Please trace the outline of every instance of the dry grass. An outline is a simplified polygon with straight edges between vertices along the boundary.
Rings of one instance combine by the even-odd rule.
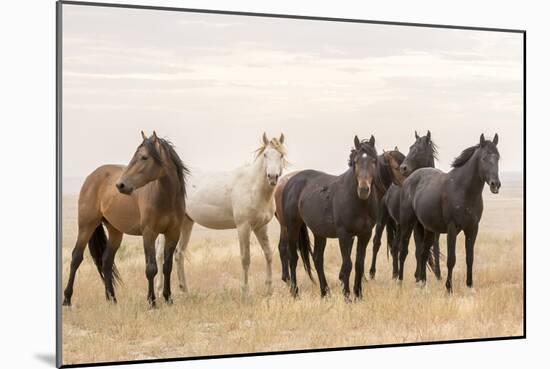
[[[287,350],[503,336],[521,335],[523,330],[523,295],[521,207],[521,190],[504,192],[499,197],[487,198],[484,218],[476,247],[474,271],[475,292],[469,291],[465,286],[465,263],[464,246],[457,247],[457,264],[454,275],[455,294],[446,296],[444,282],[438,282],[430,274],[427,289],[416,289],[413,281],[414,253],[410,252],[405,271],[406,279],[402,287],[398,287],[390,279],[390,267],[383,248],[379,256],[377,280],[366,282],[364,301],[349,304],[345,303],[336,282],[340,264],[339,250],[336,241],[329,241],[326,251],[326,273],[333,292],[331,297],[321,301],[317,285],[313,285],[301,269],[299,275],[301,297],[297,300],[292,299],[280,278],[278,254],[274,253],[274,295],[264,296],[265,263],[258,243],[252,244],[251,295],[244,301],[240,294],[240,262],[235,232],[214,232],[199,228],[193,233],[186,263],[190,294],[183,294],[175,287],[173,306],[167,306],[160,300],[159,309],[149,310],[146,303],[146,282],[141,241],[135,237],[126,237],[117,256],[117,262],[125,283],[118,291],[118,305],[112,306],[105,302],[103,287],[88,253],[77,275],[72,308],[63,310],[63,360],[65,364],[73,363]],[[65,196],[64,204],[63,276],[65,284],[73,243],[76,237],[76,196]],[[274,250],[278,236],[275,222],[271,228],[271,239]],[[172,285],[177,286],[174,269]],[[370,265],[370,245],[366,265]],[[444,276],[447,270],[443,262],[442,269]],[[457,245],[464,245],[462,237]]]

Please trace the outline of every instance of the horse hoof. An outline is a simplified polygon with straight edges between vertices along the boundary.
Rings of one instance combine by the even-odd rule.
[[[369,274],[371,280],[375,280],[375,276],[376,272],[374,271],[370,271]]]
[[[424,280],[420,280],[416,282],[416,287],[420,289],[422,289],[426,287],[426,281]]]
[[[64,306],[71,307],[71,300],[66,298],[63,301],[62,305]]]
[[[402,282],[404,282],[400,279],[396,279],[395,282],[396,280],[396,285],[400,287],[402,286]]]
[[[173,305],[173,300],[170,296],[166,298],[165,296],[165,303],[168,305]]]
[[[352,303],[352,300],[349,295],[344,295],[344,302],[347,304]]]

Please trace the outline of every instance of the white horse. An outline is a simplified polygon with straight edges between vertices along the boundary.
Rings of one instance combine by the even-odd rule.
[[[266,285],[268,294],[272,293],[272,255],[267,230],[267,226],[273,217],[275,210],[274,191],[278,180],[287,162],[285,157],[286,151],[283,145],[285,135],[269,140],[264,132],[262,138],[263,144],[256,152],[255,160],[251,164],[243,166],[229,172],[212,175],[200,175],[191,177],[191,184],[188,188],[186,206],[186,216],[183,221],[180,239],[174,256],[176,264],[180,287],[184,292],[188,292],[184,269],[184,254],[189,241],[194,222],[211,229],[237,229],[240,247],[242,271],[241,289],[244,295],[248,293],[248,273],[250,262],[250,235],[253,231],[262,248],[266,262]],[[162,261],[164,254],[164,237],[159,237],[156,254],[157,260]],[[157,288],[163,288],[163,276],[160,272],[157,276]]]

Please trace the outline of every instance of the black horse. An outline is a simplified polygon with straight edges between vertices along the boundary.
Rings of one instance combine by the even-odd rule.
[[[291,285],[291,292],[295,297],[298,293],[296,277],[296,269],[299,249],[307,272],[311,279],[311,272],[309,260],[310,247],[308,227],[314,235],[314,246],[313,257],[320,284],[321,296],[325,296],[329,290],[324,272],[324,251],[327,238],[338,238],[342,258],[341,279],[344,295],[347,301],[350,295],[349,280],[352,267],[351,254],[354,237],[358,238],[356,253],[354,295],[360,299],[362,295],[362,281],[366,248],[376,221],[378,209],[378,197],[375,179],[377,168],[377,156],[374,136],[367,141],[361,141],[355,135],[354,146],[348,160],[349,169],[339,177],[312,170],[301,171],[290,178],[283,191],[282,205],[287,237]]]
[[[408,154],[406,158],[399,152],[392,154],[392,165],[400,164],[401,176],[394,172],[393,175],[393,184],[389,187],[381,201],[379,216],[373,241],[373,255],[372,264],[369,272],[371,279],[375,279],[376,267],[376,258],[381,242],[382,233],[385,227],[392,257],[392,276],[394,279],[398,278],[399,260],[399,246],[398,246],[400,226],[399,225],[399,214],[401,190],[401,185],[406,177],[418,169],[426,167],[433,167],[437,158],[437,146],[432,140],[430,131],[424,136],[420,137],[415,130],[415,142],[411,146]],[[441,279],[439,258],[440,254],[439,249],[438,234],[435,238],[433,252],[429,254],[429,263],[437,278]],[[421,242],[421,228],[414,230],[415,242]]]
[[[399,279],[402,280],[404,263],[407,255],[408,241],[413,228],[418,224],[423,228],[423,240],[417,244],[418,279],[424,284],[426,280],[426,261],[435,233],[447,233],[447,264],[448,272],[446,286],[448,292],[452,292],[452,273],[456,260],[455,249],[457,233],[463,231],[465,235],[467,273],[467,287],[473,287],[472,270],[474,255],[474,246],[483,209],[482,191],[486,182],[489,186],[492,193],[497,194],[501,185],[498,173],[498,164],[500,156],[497,148],[498,138],[496,133],[492,141],[485,140],[483,133],[478,144],[464,150],[452,163],[453,168],[448,174],[432,168],[420,169],[411,174],[402,187],[400,210],[401,231],[400,236],[400,258]]]

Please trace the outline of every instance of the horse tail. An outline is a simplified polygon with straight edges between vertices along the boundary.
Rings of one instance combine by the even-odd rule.
[[[102,280],[104,280],[103,267],[103,254],[107,246],[107,238],[102,224],[100,223],[93,233],[88,243],[90,253],[96,266]],[[113,262],[112,274],[113,272],[113,287],[116,287],[122,280],[115,264]]]
[[[305,269],[311,281],[314,282],[311,270],[311,266],[310,257],[313,253],[311,248],[311,244],[309,236],[307,227],[304,222],[300,228],[298,239],[298,244],[300,255],[302,259]]]
[[[444,258],[444,254],[440,252],[439,248],[431,247],[430,252],[428,255],[427,264],[429,270],[435,274],[436,273],[435,268],[435,258],[436,254],[439,255],[440,260]]]

